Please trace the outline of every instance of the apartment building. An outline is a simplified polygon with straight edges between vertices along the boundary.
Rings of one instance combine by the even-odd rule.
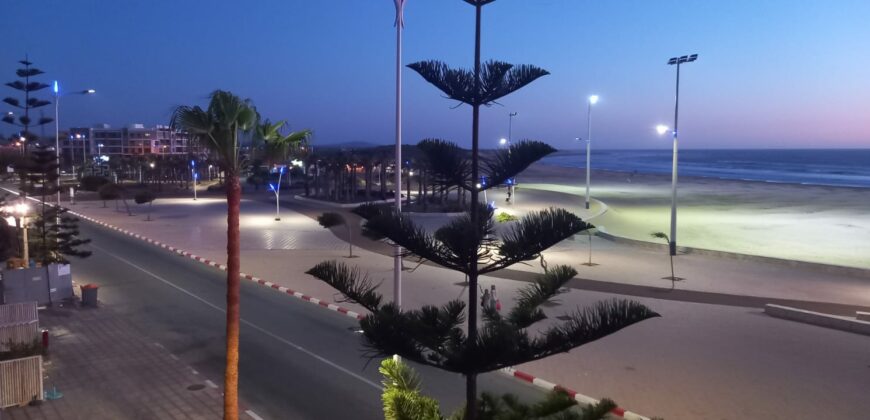
[[[121,128],[113,128],[106,124],[86,128],[71,128],[61,135],[60,145],[64,166],[72,164],[78,165],[96,156],[106,156],[110,159],[128,156],[171,156],[186,155],[197,152],[190,146],[190,136],[185,132],[171,129],[165,125],[159,125],[152,127],[146,127],[142,124],[134,124]]]

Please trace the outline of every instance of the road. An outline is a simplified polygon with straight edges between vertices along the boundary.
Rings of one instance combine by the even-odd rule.
[[[240,395],[244,403],[264,418],[324,419],[335,418],[378,419],[382,417],[378,360],[369,360],[363,356],[357,321],[249,282],[243,282],[241,289]],[[93,240],[88,247],[94,252],[90,258],[73,261],[73,275],[77,283],[99,283],[101,304],[110,306],[128,319],[138,330],[176,355],[206,377],[218,383],[223,378],[224,338],[225,273],[90,223],[81,222],[82,236]],[[417,367],[423,379],[425,392],[441,401],[445,414],[461,406],[464,393],[464,381],[461,376],[426,367]],[[544,394],[537,389],[496,372],[479,377],[481,391],[518,394],[522,399],[538,399]]]

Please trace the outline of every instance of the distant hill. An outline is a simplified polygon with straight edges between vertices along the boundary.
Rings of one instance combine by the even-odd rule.
[[[384,144],[377,144],[368,142],[358,141],[353,141],[349,142],[335,143],[328,144],[324,144],[314,143],[315,148],[322,149],[365,149],[377,147],[384,146]]]

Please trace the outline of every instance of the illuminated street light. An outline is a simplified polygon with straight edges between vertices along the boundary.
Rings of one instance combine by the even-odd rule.
[[[60,208],[60,198],[61,194],[60,189],[60,173],[61,175],[60,160],[59,133],[59,108],[60,98],[71,94],[90,95],[97,93],[94,89],[90,89],[70,92],[65,94],[60,93],[59,83],[56,79],[53,83],[53,91],[55,98],[55,119],[54,119],[56,131],[56,145],[55,149],[57,162],[58,164],[56,185],[57,189],[56,204]],[[84,173],[84,166],[81,171]]]
[[[697,60],[699,54],[693,54],[670,58],[667,63],[669,65],[676,65],[676,85],[675,104],[674,127],[672,132],[673,138],[673,152],[672,175],[672,202],[670,226],[670,255],[676,255],[677,234],[676,230],[677,204],[678,155],[678,122],[679,100],[680,72],[680,65],[686,63],[690,63]]]
[[[196,171],[196,164],[195,160],[191,160],[190,164],[191,168],[191,175],[192,187],[194,196],[193,200],[196,201],[197,197],[196,182],[198,178]]]
[[[19,215],[21,228],[22,228],[22,239],[23,243],[22,250],[22,258],[24,261],[26,266],[29,267],[29,245],[28,241],[27,216],[30,211],[30,206],[26,203],[22,201],[13,206],[13,212]]]
[[[499,141],[500,146],[505,146],[508,142],[509,141],[505,138],[501,138]]]
[[[669,127],[665,125],[660,124],[656,126],[656,130],[659,136],[666,134],[669,129]]]
[[[596,104],[599,100],[599,95],[591,95],[588,99],[587,126],[586,153],[586,185],[585,206],[586,210],[590,208],[590,190],[591,168],[591,114],[592,106]]]

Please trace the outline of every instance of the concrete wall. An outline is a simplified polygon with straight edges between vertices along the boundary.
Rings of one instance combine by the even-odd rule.
[[[778,305],[768,304],[765,307],[765,313],[771,316],[815,325],[845,331],[866,335],[870,335],[870,322],[805,310]]]
[[[51,264],[46,267],[39,267],[20,269],[2,270],[2,303],[14,303],[35,301],[42,305],[51,302],[57,302],[73,297],[72,280],[70,265]]]

